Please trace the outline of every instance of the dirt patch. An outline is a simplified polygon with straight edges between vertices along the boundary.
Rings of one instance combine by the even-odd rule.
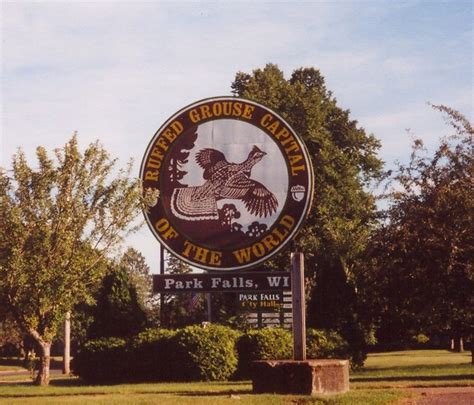
[[[474,405],[474,387],[441,387],[437,388],[433,387],[429,387],[425,388],[406,388],[405,391],[412,392],[415,396],[411,398],[405,399],[397,403],[397,405]]]

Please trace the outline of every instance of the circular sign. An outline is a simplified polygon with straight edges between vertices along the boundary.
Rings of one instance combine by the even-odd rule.
[[[303,142],[279,115],[258,103],[235,97],[217,97],[196,102],[173,115],[155,134],[146,151],[140,173],[148,208],[145,212],[146,221],[157,239],[172,253],[191,265],[209,270],[234,270],[254,267],[280,251],[295,235],[310,208],[313,177],[311,162]]]

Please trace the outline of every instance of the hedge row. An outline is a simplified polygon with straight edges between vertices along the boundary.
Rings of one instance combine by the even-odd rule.
[[[111,338],[89,341],[75,357],[72,364],[74,373],[80,376],[88,383],[106,383],[158,381],[212,381],[227,380],[231,378],[246,379],[250,378],[250,368],[253,360],[291,359],[292,353],[292,337],[289,331],[277,328],[268,328],[242,333],[220,325],[209,325],[205,326],[191,326],[175,331],[159,329],[150,329],[143,332],[128,342],[122,339]],[[311,330],[307,334],[308,338],[307,345],[309,358],[348,357],[347,344],[337,333]]]

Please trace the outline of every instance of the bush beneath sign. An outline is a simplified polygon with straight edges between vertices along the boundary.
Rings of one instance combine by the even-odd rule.
[[[239,359],[239,365],[236,377],[242,379],[247,379],[251,377],[250,373],[251,371],[252,362],[256,360],[283,360],[292,358],[292,336],[290,331],[280,328],[266,328],[262,329],[251,330],[241,336],[237,343],[237,348]]]
[[[199,326],[192,326],[175,331],[160,329],[148,329],[127,342],[123,339],[113,338],[90,340],[75,357],[72,365],[73,371],[87,382],[96,384],[129,381],[210,381],[228,380],[236,371],[238,362],[235,347],[239,332],[220,325],[209,325],[205,327]]]
[[[128,341],[118,338],[106,338],[88,341],[75,357],[72,364],[74,372],[88,383],[102,384],[107,383],[159,381],[219,381],[231,379],[249,379],[252,362],[256,360],[277,360],[292,359],[292,336],[289,330],[277,328],[268,328],[248,331],[243,334],[225,326],[211,324],[206,326],[191,326],[174,331],[163,329],[147,329]],[[307,350],[308,358],[349,358],[348,344],[340,335],[332,331],[318,331],[310,328],[307,333]]]
[[[350,357],[350,349],[346,340],[337,332],[329,330],[325,330],[307,329],[307,358],[312,359],[334,358],[345,359]]]
[[[129,378],[131,370],[128,363],[128,357],[127,343],[124,339],[112,337],[88,341],[73,359],[72,366],[74,373],[80,376],[88,383],[113,383],[123,381]]]
[[[161,329],[147,329],[132,339],[129,344],[130,362],[129,366],[133,369],[133,381],[168,381],[178,379],[174,377],[176,370],[174,360],[174,351],[176,343],[174,341],[176,335],[176,331]]]
[[[235,346],[236,341],[240,333],[225,326],[217,325],[209,325],[205,327],[201,326],[190,326],[180,330],[177,332],[173,341],[174,362],[178,365],[176,379],[190,381],[199,380],[212,381],[227,380],[236,372],[238,361]]]

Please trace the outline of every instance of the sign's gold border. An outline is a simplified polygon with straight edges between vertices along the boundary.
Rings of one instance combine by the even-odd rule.
[[[261,104],[254,101],[242,98],[223,96],[206,98],[192,103],[181,109],[170,117],[165,122],[155,133],[148,145],[141,163],[140,172],[140,177],[143,183],[144,178],[145,164],[154,145],[156,140],[167,127],[179,116],[185,112],[204,104],[216,101],[230,101],[234,102],[239,101],[255,106],[266,111],[271,114],[283,123],[290,130],[291,134],[299,144],[306,164],[308,168],[308,190],[305,205],[295,225],[287,237],[282,241],[280,245],[270,252],[257,260],[242,265],[230,267],[214,267],[203,265],[181,255],[166,242],[156,231],[148,216],[146,211],[143,212],[147,224],[157,240],[171,253],[188,264],[206,270],[213,271],[226,272],[238,270],[249,269],[259,265],[284,249],[295,237],[302,226],[311,208],[314,189],[314,175],[312,163],[306,146],[301,138],[281,116],[269,108]],[[288,193],[292,192],[288,189]]]

